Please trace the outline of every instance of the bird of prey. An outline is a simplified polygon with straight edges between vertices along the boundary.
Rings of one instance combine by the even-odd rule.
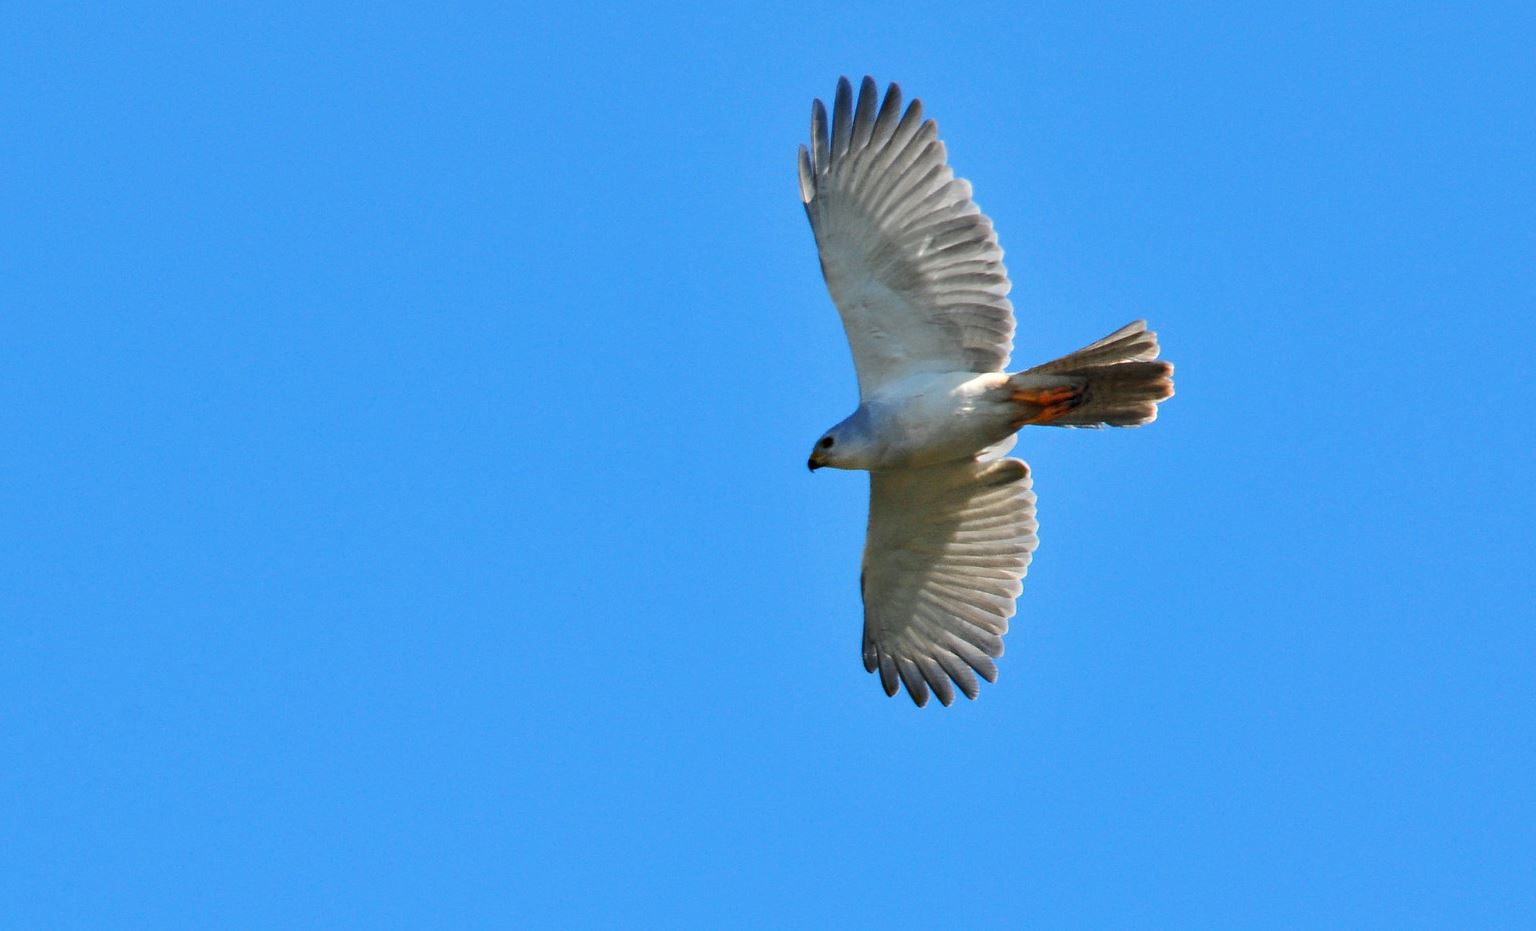
[[[813,102],[810,147],[798,149],[799,184],[828,288],[845,328],[857,373],[860,402],[854,413],[818,438],[807,465],[870,472],[870,510],[861,576],[864,609],[863,662],[892,696],[901,684],[919,707],[933,694],[947,707],[958,690],[973,700],[978,694],[977,674],[993,682],[1004,636],[1036,544],[1035,496],[1027,463],[1006,456],[1025,425],[1070,427],[1137,426],[1155,420],[1158,403],[1172,395],[1172,365],[1159,359],[1157,336],[1138,320],[1067,356],[1018,372],[1007,372],[1015,326],[1003,256],[990,221],[972,200],[970,183],[953,176],[935,125],[915,98],[905,109],[895,83],[881,97],[873,79],[864,77],[856,101],[847,78],[839,80],[830,122],[821,99]]]

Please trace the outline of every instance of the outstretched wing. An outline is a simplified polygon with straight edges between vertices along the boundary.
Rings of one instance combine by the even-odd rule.
[[[800,189],[819,249],[823,273],[848,335],[863,398],[908,375],[928,371],[1001,371],[1008,361],[1015,326],[1002,254],[990,221],[972,201],[970,183],[953,176],[933,120],[924,120],[921,102],[916,100],[902,113],[900,89],[892,83],[881,102],[873,79],[864,77],[855,108],[848,79],[839,80],[830,129],[822,101],[813,104],[811,148],[799,150]]]
[[[866,671],[878,670],[886,693],[893,696],[901,682],[917,705],[925,705],[931,689],[945,706],[954,701],[953,681],[967,697],[975,699],[979,687],[973,671],[995,682],[995,658],[1003,654],[1003,638],[1036,543],[1035,497],[1027,464],[1017,459],[995,458],[945,463],[918,469],[872,472],[870,515],[861,581],[865,611],[863,658]]]

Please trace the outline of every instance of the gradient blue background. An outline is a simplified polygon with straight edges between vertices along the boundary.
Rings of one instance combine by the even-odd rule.
[[[726,12],[705,5],[185,4],[8,6],[0,35],[0,909],[15,927],[1515,926],[1536,909],[1532,364],[1536,200],[1533,17],[1518,5],[1290,5],[1263,13],[1230,4],[783,4]],[[857,577],[867,481],[803,468],[811,442],[855,404],[854,375],[797,197],[793,156],[813,98],[866,71],[922,97],[1003,237],[1020,321],[1017,366],[1053,357],[1146,315],[1178,368],[1178,394],[1144,431],[1027,431],[1019,447],[1035,468],[1043,538],[995,686],[950,710],[887,699],[860,667]]]

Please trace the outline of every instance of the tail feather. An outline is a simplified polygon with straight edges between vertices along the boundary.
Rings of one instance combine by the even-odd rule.
[[[1065,373],[1071,370],[1089,366],[1135,361],[1149,361],[1157,358],[1160,350],[1155,332],[1148,330],[1146,320],[1137,320],[1101,339],[1065,356],[1027,370],[1028,374],[1046,374]]]
[[[1146,328],[1146,321],[1136,321],[1080,350],[1013,376],[1011,382],[1035,386],[1068,385],[1081,390],[1081,398],[1072,409],[1046,423],[1052,426],[1094,427],[1107,426],[1138,426],[1156,420],[1158,403],[1173,395],[1172,364],[1157,360],[1159,349],[1156,334]]]

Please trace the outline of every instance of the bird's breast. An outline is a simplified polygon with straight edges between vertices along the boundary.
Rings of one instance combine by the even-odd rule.
[[[870,418],[880,452],[877,468],[906,468],[968,458],[1009,435],[1008,410],[993,399],[1006,376],[1000,373],[942,373],[911,376],[869,401]]]

